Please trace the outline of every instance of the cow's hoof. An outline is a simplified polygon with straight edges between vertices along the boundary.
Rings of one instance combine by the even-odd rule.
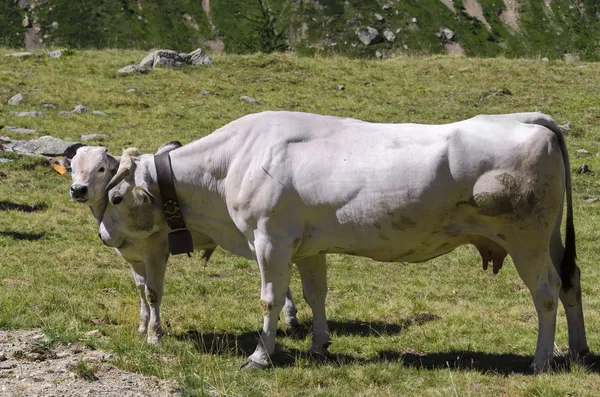
[[[299,322],[296,317],[288,319],[287,319],[285,324],[286,328],[286,331],[289,332],[293,331],[299,327]]]
[[[329,357],[329,353],[328,348],[331,344],[331,342],[326,342],[324,345],[320,346],[312,346],[310,350],[309,349],[309,353],[313,358],[326,359]]]
[[[545,362],[545,363],[541,365],[535,364],[537,363],[532,363],[530,367],[531,371],[535,374],[538,375],[546,373],[551,373],[553,372],[551,363],[549,362]]]
[[[269,367],[269,365],[267,364],[262,364],[254,361],[250,359],[248,359],[245,364],[244,364],[239,368],[245,371],[254,371],[263,370]]]
[[[578,351],[576,350],[570,350],[570,359],[574,361],[575,362],[584,362],[586,357],[590,354],[590,350],[586,347],[585,349],[582,349]]]

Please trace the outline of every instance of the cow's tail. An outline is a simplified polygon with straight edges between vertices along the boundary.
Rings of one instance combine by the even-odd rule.
[[[535,119],[532,124],[536,124],[544,126],[554,132],[558,140],[563,159],[565,170],[566,194],[567,211],[566,224],[565,249],[560,267],[560,274],[563,290],[566,291],[572,287],[572,277],[577,268],[576,263],[576,242],[573,215],[572,192],[571,172],[568,152],[564,135],[561,129],[551,117],[540,113]]]

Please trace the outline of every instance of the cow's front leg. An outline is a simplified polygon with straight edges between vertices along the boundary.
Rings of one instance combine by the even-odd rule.
[[[154,344],[159,342],[163,334],[160,318],[160,305],[162,300],[165,274],[168,255],[166,242],[162,243],[150,241],[144,253],[144,259],[146,268],[145,291],[145,295],[148,302],[150,314],[148,324],[148,330],[147,343]]]
[[[270,355],[275,351],[275,337],[279,315],[284,305],[289,284],[292,264],[291,258],[292,243],[285,240],[273,238],[263,233],[257,233],[254,240],[255,251],[261,274],[261,297],[260,302],[263,313],[263,327],[258,345],[255,351],[241,368],[249,370],[262,369],[267,367],[270,363]]]
[[[135,285],[139,292],[140,296],[140,316],[139,325],[137,331],[139,335],[146,335],[148,327],[149,317],[150,316],[149,307],[148,303],[146,299],[146,288],[145,273],[146,271],[144,263],[130,263],[130,265],[134,279]]]
[[[325,309],[325,303],[327,292],[327,282],[326,259],[325,254],[319,254],[314,256],[295,261],[301,276],[305,300],[310,305],[313,315],[313,329],[312,344],[309,352],[322,356],[328,356],[328,351],[327,349],[330,344],[329,339],[329,334]]]

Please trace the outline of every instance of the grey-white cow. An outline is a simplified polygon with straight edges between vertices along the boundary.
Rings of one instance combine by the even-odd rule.
[[[147,334],[147,343],[157,343],[163,334],[160,318],[160,308],[167,260],[169,256],[167,238],[168,230],[162,230],[147,239],[141,239],[127,246],[114,250],[128,262],[132,271],[135,283],[140,293],[140,320],[138,332],[141,336]],[[88,204],[94,217],[99,221],[106,205],[105,188],[116,173],[120,158],[112,156],[106,148],[97,146],[86,146],[79,148],[71,161],[72,181],[70,192],[71,197],[78,202]],[[200,233],[194,233],[194,250],[205,250],[204,259],[208,260],[217,245],[207,236]],[[288,290],[284,311],[285,322],[288,327],[295,327],[298,323],[296,316],[297,311],[290,292]],[[177,142],[170,142],[160,147],[157,154],[169,151],[182,145]]]
[[[260,300],[265,315],[261,340],[246,364],[246,368],[264,368],[274,350],[278,314],[283,307],[293,261],[298,265],[305,297],[313,312],[313,352],[326,355],[329,338],[325,312],[326,280],[325,253],[343,253],[387,261],[420,262],[448,253],[463,244],[475,244],[485,261],[501,262],[508,252],[519,274],[531,293],[540,324],[533,368],[541,371],[553,358],[557,303],[559,295],[567,315],[570,350],[574,356],[588,352],[581,302],[580,273],[575,263],[575,246],[569,162],[564,136],[552,118],[540,113],[482,116],[446,125],[378,124],[351,119],[292,112],[266,112],[245,116],[196,141],[170,152],[176,190],[186,223],[192,231],[203,233],[227,250],[258,262],[262,278]],[[125,154],[115,177],[107,186],[109,203],[98,230],[104,243],[119,249],[156,235],[167,227],[162,211],[153,156]],[[565,192],[567,205],[566,242],[563,248],[560,230]]]

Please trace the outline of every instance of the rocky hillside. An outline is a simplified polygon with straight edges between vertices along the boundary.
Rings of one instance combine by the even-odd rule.
[[[288,48],[305,55],[338,53],[353,56],[387,56],[394,53],[453,53],[489,57],[503,55],[508,57],[537,56],[553,59],[566,57],[587,60],[600,60],[600,2],[596,0],[170,0],[5,0],[0,3],[0,45],[33,48],[46,45],[57,46],[106,48],[111,47],[139,48],[164,47],[185,51],[202,47],[214,52],[249,52]]]

